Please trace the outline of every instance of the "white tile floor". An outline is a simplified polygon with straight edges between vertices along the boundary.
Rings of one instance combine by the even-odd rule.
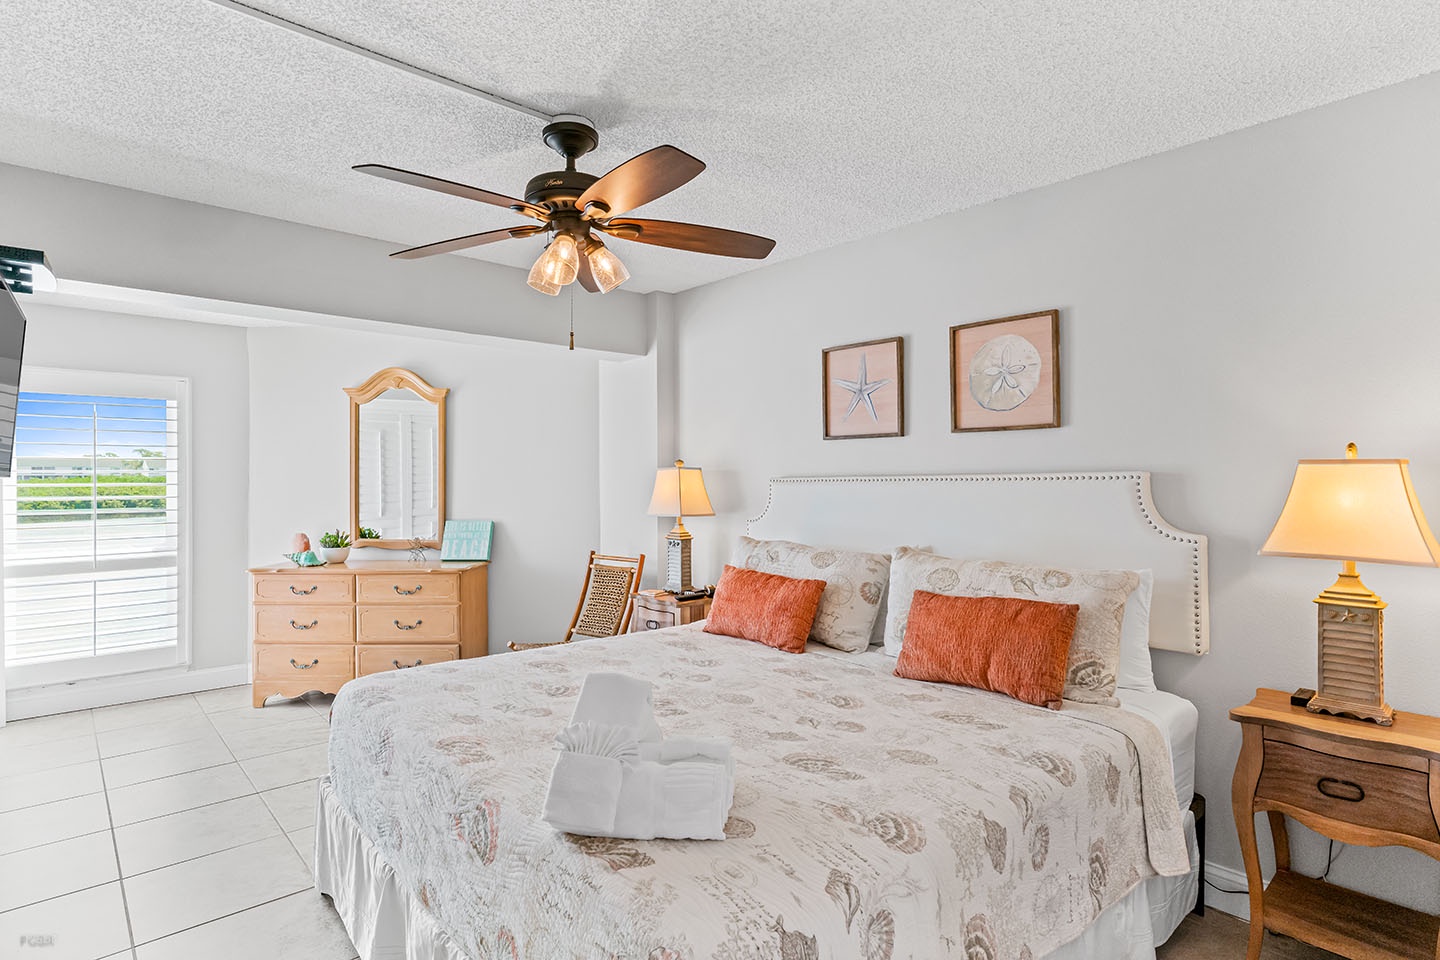
[[[313,697],[252,709],[248,686],[15,722],[0,728],[0,959],[33,957],[49,960],[236,960],[253,957],[352,960],[356,954],[329,902],[315,893],[310,869],[316,779],[325,773],[330,697]]]

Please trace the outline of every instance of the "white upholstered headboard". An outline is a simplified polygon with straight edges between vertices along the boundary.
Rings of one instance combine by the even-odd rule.
[[[765,510],[746,525],[750,537],[787,540],[883,553],[901,545],[923,547],[949,556],[1045,564],[1074,569],[1152,569],[1155,577],[1150,647],[1201,655],[1209,650],[1207,537],[1173,528],[1153,506],[1148,471],[1103,473],[973,474],[918,476],[773,477]]]

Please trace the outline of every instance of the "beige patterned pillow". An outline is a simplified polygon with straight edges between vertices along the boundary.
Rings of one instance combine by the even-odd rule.
[[[942,595],[1019,597],[1049,602],[1078,604],[1080,608],[1068,659],[1064,699],[1114,706],[1118,704],[1115,693],[1125,603],[1140,581],[1135,571],[1073,571],[996,561],[958,560],[907,547],[897,549],[892,558],[888,615],[885,632],[885,652],[891,656],[899,656],[914,590],[921,589]]]
[[[869,646],[890,574],[890,558],[884,555],[817,547],[783,540],[763,541],[741,536],[732,555],[731,564],[737,567],[795,578],[824,580],[826,584],[811,630],[809,639],[846,652],[861,652]]]

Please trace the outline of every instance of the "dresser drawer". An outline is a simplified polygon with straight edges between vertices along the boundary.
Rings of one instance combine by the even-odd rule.
[[[363,605],[358,608],[358,640],[362,643],[412,643],[459,642],[459,606],[422,605],[418,604]]]
[[[254,638],[257,643],[354,643],[354,606],[330,606],[315,604],[258,605],[253,606],[255,627]]]
[[[1340,821],[1404,833],[1425,840],[1440,841],[1440,834],[1430,807],[1427,775],[1414,770],[1322,753],[1277,740],[1265,740],[1261,773],[1255,792],[1257,799],[1278,801]]]
[[[456,602],[459,596],[459,574],[419,571],[415,573],[363,574],[357,575],[357,595],[360,603],[419,603]]]
[[[354,646],[346,644],[325,644],[303,643],[299,644],[270,644],[255,647],[255,673],[257,681],[299,680],[311,677],[324,680],[351,679],[355,674]]]
[[[281,602],[289,604],[304,603],[351,603],[354,599],[354,581],[352,576],[306,574],[301,570],[292,575],[266,575],[253,577],[253,600],[264,603]]]
[[[361,676],[400,669],[405,669],[426,664],[452,661],[459,658],[459,645],[407,644],[367,644],[356,647],[356,675]]]

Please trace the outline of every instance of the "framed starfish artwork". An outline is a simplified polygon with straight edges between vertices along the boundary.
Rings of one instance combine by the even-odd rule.
[[[895,337],[828,348],[822,351],[823,415],[825,440],[904,436],[903,337]]]
[[[1059,336],[1058,309],[950,327],[952,432],[958,432],[1060,427]]]

